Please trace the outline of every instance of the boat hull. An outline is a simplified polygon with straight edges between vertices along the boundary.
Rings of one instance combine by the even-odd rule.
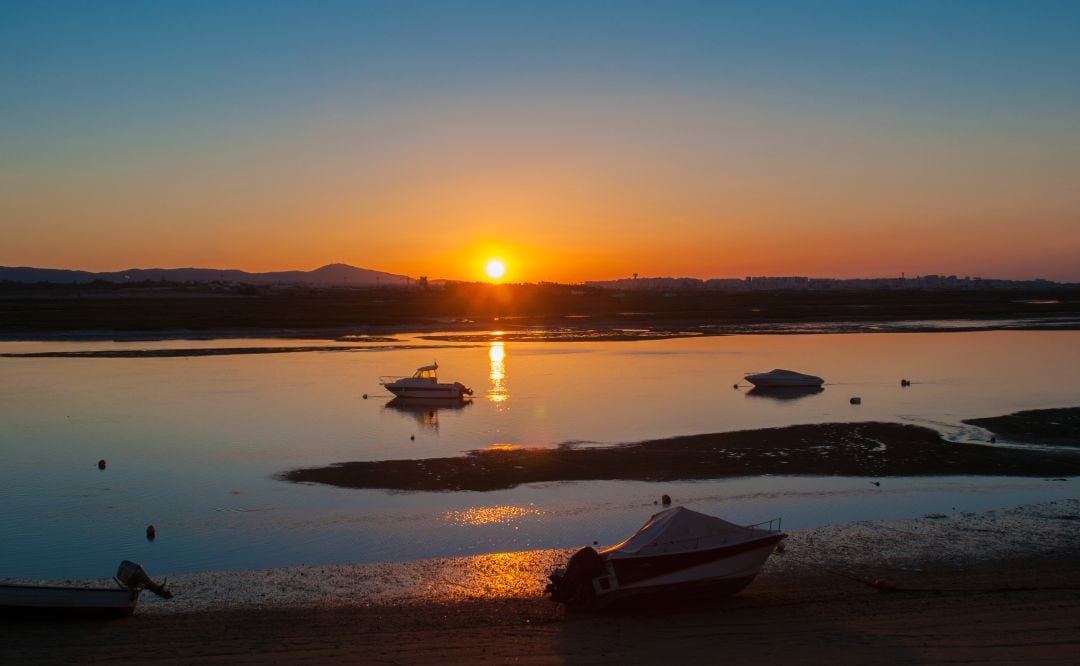
[[[4,584],[0,586],[0,613],[7,617],[20,618],[64,616],[81,617],[122,617],[130,615],[135,611],[140,590],[123,588],[87,588]]]
[[[768,389],[777,388],[808,388],[821,387],[824,381],[821,377],[788,371],[774,371],[772,372],[747,375],[745,379],[756,387]]]
[[[629,606],[645,603],[661,603],[674,604],[711,601],[733,596],[751,584],[756,577],[756,573],[744,577],[689,581],[680,583],[654,584],[617,589],[607,593],[598,595],[587,605],[586,609],[599,611],[607,608]]]
[[[693,598],[698,599],[727,596],[738,592],[752,582],[784,535],[777,533],[726,547],[661,556],[607,560],[607,575],[594,578],[595,606],[599,607],[645,597]]]
[[[386,389],[392,393],[398,398],[409,400],[463,400],[466,395],[462,386],[443,384],[434,386],[402,386],[386,385]]]

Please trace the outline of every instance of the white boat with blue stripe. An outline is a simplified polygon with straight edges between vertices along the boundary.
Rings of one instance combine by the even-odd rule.
[[[428,400],[464,400],[466,396],[471,396],[474,392],[460,382],[440,383],[437,376],[438,368],[437,363],[419,367],[411,377],[380,377],[380,383],[389,391],[399,398],[405,399]]]

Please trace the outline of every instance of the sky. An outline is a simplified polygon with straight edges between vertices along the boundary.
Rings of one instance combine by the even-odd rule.
[[[996,278],[1080,281],[1080,2],[1047,0],[857,1],[443,1],[221,0],[208,1],[0,0],[0,265],[95,270],[193,266],[257,271],[311,269],[334,261],[416,277],[479,280],[490,257],[505,260],[507,281],[579,282],[631,276],[739,277],[762,275],[849,277],[938,274]]]

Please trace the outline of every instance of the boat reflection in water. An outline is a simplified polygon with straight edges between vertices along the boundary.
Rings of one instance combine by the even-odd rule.
[[[396,397],[385,404],[385,408],[398,412],[405,416],[413,417],[420,426],[432,429],[438,430],[439,424],[438,416],[440,411],[448,410],[457,411],[464,409],[472,404],[472,400],[444,399],[425,399]]]
[[[756,387],[750,390],[746,393],[747,397],[772,399],[779,401],[792,401],[816,395],[821,393],[825,390],[819,386],[811,387],[778,387],[772,388]]]

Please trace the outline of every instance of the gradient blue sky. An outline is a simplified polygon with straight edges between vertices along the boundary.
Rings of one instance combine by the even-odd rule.
[[[0,2],[0,264],[108,270],[139,266],[212,266],[262,270],[309,268],[334,261],[414,275],[477,279],[487,256],[505,256],[511,280],[579,281],[637,274],[709,277],[791,274],[844,277],[931,273],[1080,280],[1080,2],[196,2]]]

